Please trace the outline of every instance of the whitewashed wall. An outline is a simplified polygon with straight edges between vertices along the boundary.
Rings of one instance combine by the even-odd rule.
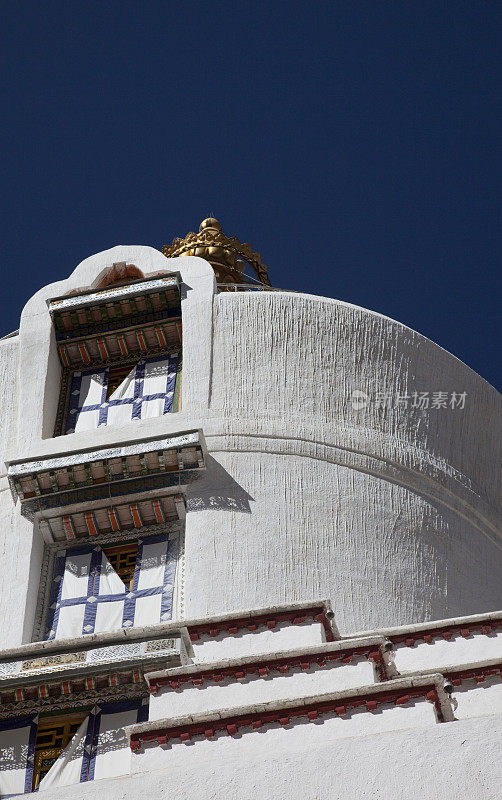
[[[312,738],[296,740],[292,748],[287,735],[293,731],[279,731],[282,740],[276,749],[264,746],[266,735],[252,734],[234,739],[226,738],[214,743],[216,748],[199,749],[199,745],[178,745],[168,767],[161,768],[162,751],[152,750],[152,756],[160,760],[146,772],[121,780],[109,780],[52,790],[51,800],[83,800],[100,797],[109,800],[143,797],[153,800],[220,800],[224,798],[283,800],[406,800],[418,797],[423,800],[499,800],[502,781],[502,763],[500,757],[502,742],[502,717],[490,716],[439,725],[435,724],[408,730],[380,732],[376,735],[334,740],[323,734],[324,726],[307,725],[302,728],[319,734],[315,747],[311,747]],[[220,743],[226,745],[224,756],[215,760],[214,753]]]
[[[321,597],[331,598],[339,626],[347,632],[493,610],[502,606],[500,531],[501,398],[496,391],[453,356],[399,323],[338,301],[290,293],[215,294],[214,276],[209,264],[195,257],[168,261],[151,247],[120,247],[87,258],[65,281],[45,287],[30,300],[22,315],[20,336],[0,343],[0,452],[3,459],[36,457],[202,427],[209,449],[207,476],[190,486],[187,515],[184,608],[178,611],[191,618]],[[428,709],[427,724],[411,730],[385,731],[350,739],[326,736],[327,726],[308,726],[308,739],[278,730],[272,751],[260,734],[224,739],[215,761],[215,748],[176,745],[166,761],[162,750],[150,751],[142,775],[52,790],[54,800],[102,797],[117,800],[141,795],[152,799],[209,800],[224,797],[313,800],[405,800],[418,794],[426,800],[467,797],[477,800],[498,800],[500,793],[500,717],[488,716],[435,725]],[[97,430],[91,443],[87,433],[51,439],[58,396],[59,368],[45,299],[94,283],[103,270],[117,260],[135,264],[147,274],[164,269],[181,272],[185,285],[183,298],[184,360],[182,411],[167,418],[134,422],[126,427]],[[2,471],[0,487],[1,607],[8,624],[0,628],[1,649],[31,639],[42,552],[40,537],[13,502]],[[350,401],[352,390],[409,394],[413,391],[467,392],[466,410],[380,410],[374,402],[356,411]],[[485,701],[472,709],[473,713],[488,713]],[[403,728],[418,721],[403,719]]]
[[[237,597],[243,608],[321,596],[330,597],[342,632],[385,624],[401,624],[496,609],[502,605],[500,573],[502,566],[501,531],[502,398],[494,389],[451,354],[401,324],[374,313],[344,303],[305,295],[281,293],[224,293],[215,297],[210,407],[204,430],[212,460],[205,478],[191,489],[187,526],[186,614],[197,616],[231,610]],[[393,403],[397,396],[416,392],[466,393],[465,408],[413,409]],[[361,411],[352,407],[352,391],[364,391],[371,400]],[[380,408],[375,401],[376,392],[391,396],[391,408]]]
[[[44,287],[24,307],[20,328],[17,408],[13,409],[7,457],[19,458],[68,452],[91,445],[87,432],[51,439],[57,403],[59,368],[45,299],[95,282],[104,269],[118,260],[136,264],[146,275],[163,269],[181,271],[185,286],[183,295],[184,359],[182,412],[169,416],[96,431],[91,442],[97,446],[202,427],[209,449],[207,476],[190,486],[187,513],[184,606],[178,613],[191,617],[329,596],[342,632],[415,622],[492,610],[502,606],[500,530],[501,396],[455,357],[403,325],[375,313],[333,300],[289,293],[215,293],[212,267],[197,257],[168,260],[154,248],[120,246],[88,258],[64,281]],[[39,540],[4,491],[6,534],[16,587],[5,585],[3,598],[16,597],[13,620],[0,645],[11,646],[30,639],[41,554]],[[375,393],[408,394],[414,391],[467,392],[465,409],[380,409],[374,401]],[[352,408],[351,395],[355,388],[370,395],[370,403],[360,411]],[[15,345],[0,348],[5,364],[13,365]]]

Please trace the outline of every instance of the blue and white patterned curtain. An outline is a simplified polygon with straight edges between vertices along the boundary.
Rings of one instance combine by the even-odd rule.
[[[65,434],[94,429],[103,426],[119,426],[136,419],[145,419],[164,415],[172,411],[176,379],[178,355],[170,355],[140,360],[131,370],[125,379],[106,400],[109,372],[109,367],[73,373]]]
[[[38,717],[35,713],[21,718],[7,720],[0,722],[0,796],[2,800],[25,793],[31,792],[33,773],[35,743]]]
[[[131,589],[124,584],[99,546],[86,545],[59,552],[56,558],[50,598],[50,614],[47,635],[48,639],[68,638],[128,627],[157,624],[171,619],[173,591],[178,546],[176,536],[170,540],[167,533],[139,540],[135,571]]]
[[[98,703],[84,720],[68,744],[39,784],[38,790],[41,791],[96,779],[116,777],[129,774],[131,754],[124,729],[128,725],[146,721],[148,717],[148,699],[138,699],[129,701]],[[0,796],[1,800],[32,792],[35,745],[37,732],[38,716],[34,714],[29,716],[0,722]]]
[[[40,783],[39,787],[40,791],[91,780],[116,777],[129,774],[131,753],[124,730],[125,726],[148,720],[148,699],[115,703],[99,703],[86,718],[69,743]]]

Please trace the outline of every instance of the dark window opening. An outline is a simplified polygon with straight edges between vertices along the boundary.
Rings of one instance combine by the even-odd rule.
[[[135,365],[135,362],[125,365],[121,365],[116,367],[110,368],[108,376],[107,390],[105,400],[107,401],[114,392],[131,371]]]
[[[113,547],[103,548],[103,551],[111,565],[129,590],[132,588],[136,564],[138,545],[137,541],[129,544]]]

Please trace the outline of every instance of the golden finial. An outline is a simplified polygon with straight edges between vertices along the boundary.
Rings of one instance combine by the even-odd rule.
[[[254,272],[259,283],[270,285],[266,265],[262,263],[259,253],[254,253],[250,245],[246,243],[242,243],[235,237],[227,237],[222,231],[222,227],[218,220],[213,217],[208,217],[201,222],[198,233],[189,232],[184,239],[175,238],[170,246],[166,244],[162,249],[163,254],[168,258],[188,255],[202,257],[211,264],[215,272],[218,283],[231,285],[249,283],[254,282],[245,273],[246,265],[250,266]]]

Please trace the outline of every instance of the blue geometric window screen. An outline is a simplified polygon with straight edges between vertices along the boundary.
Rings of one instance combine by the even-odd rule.
[[[109,367],[73,373],[65,434],[95,429],[102,426],[119,426],[136,419],[146,419],[160,416],[172,412],[176,380],[178,355],[171,355],[143,359],[133,366],[128,375],[107,399],[108,380],[110,371]]]
[[[130,587],[123,583],[99,545],[86,545],[59,552],[56,557],[50,594],[47,639],[67,638],[136,626],[154,625],[170,620],[172,615],[172,601],[178,548],[176,536],[170,539],[168,533],[139,538],[134,576]]]

